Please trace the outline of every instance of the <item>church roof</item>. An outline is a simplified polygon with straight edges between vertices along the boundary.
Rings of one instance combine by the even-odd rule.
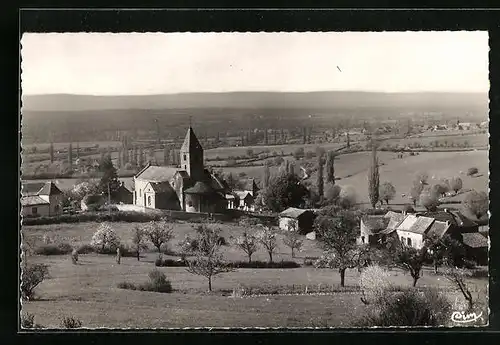
[[[163,182],[168,181],[174,176],[178,169],[173,167],[159,166],[148,165],[134,177],[134,178],[155,182]]]
[[[172,191],[172,187],[170,186],[169,182],[150,182],[151,187],[154,191],[156,193],[167,193]]]
[[[201,145],[196,136],[192,128],[193,127],[189,127],[182,145],[180,151],[184,152],[189,151],[187,152],[198,151],[203,150]]]
[[[189,188],[185,190],[185,193],[190,194],[211,194],[215,192],[213,188],[211,186],[204,182],[202,182],[198,181],[200,182],[196,182],[194,186]]]

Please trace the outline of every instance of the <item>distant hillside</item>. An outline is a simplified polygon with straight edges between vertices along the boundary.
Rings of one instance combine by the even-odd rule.
[[[240,109],[310,109],[381,108],[430,109],[434,108],[439,109],[448,108],[461,109],[488,108],[488,93],[389,93],[333,91],[329,92],[292,93],[284,92],[243,92],[221,93],[195,93],[135,96],[95,96],[62,94],[40,95],[23,95],[23,111],[81,111],[104,110],[140,109],[184,109],[205,108]]]

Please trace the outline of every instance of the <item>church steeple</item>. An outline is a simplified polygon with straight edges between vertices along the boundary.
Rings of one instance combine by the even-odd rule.
[[[194,132],[191,126],[190,126],[187,131],[185,139],[182,146],[180,150],[180,155],[181,169],[186,171],[193,180],[198,181],[202,180],[204,176],[203,155],[203,149]]]

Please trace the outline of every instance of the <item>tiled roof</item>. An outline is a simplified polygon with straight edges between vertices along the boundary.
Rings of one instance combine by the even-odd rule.
[[[425,234],[434,221],[434,219],[428,217],[422,216],[419,217],[418,216],[416,220],[407,231],[419,234]]]
[[[300,209],[291,207],[287,209],[280,213],[280,216],[285,217],[293,218],[297,218],[301,216],[303,214],[310,211],[306,209]]]
[[[371,215],[364,215],[361,220],[367,229],[375,233],[385,229],[386,229],[389,223],[390,219],[383,216]]]
[[[38,196],[34,195],[35,196],[23,196],[21,199],[21,205],[24,206],[46,205],[47,205],[51,204],[47,201]]]
[[[479,233],[477,232],[474,232],[470,233],[464,233],[462,234],[463,238],[463,244],[467,246],[473,248],[481,248],[488,247],[488,239]]]
[[[173,192],[173,190],[169,182],[150,182],[149,184],[155,193],[166,193]]]
[[[419,214],[419,215],[433,218],[437,220],[445,222],[448,221],[451,225],[455,226],[464,227],[472,227],[476,225],[473,221],[469,219],[459,212],[457,211],[436,211],[434,212],[424,212]]]
[[[29,196],[38,195],[39,193],[45,185],[45,182],[38,182],[36,183],[22,183],[22,195],[25,196]]]
[[[178,170],[177,168],[162,166],[157,166],[149,165],[135,176],[138,180],[139,179],[155,182],[162,182],[169,181],[174,175]]]
[[[62,194],[61,190],[52,182],[47,182],[41,190],[40,189],[39,195],[55,195]]]
[[[193,131],[192,127],[189,127],[187,132],[183,143],[180,150],[182,152],[191,152],[195,150],[203,150],[201,145]]]
[[[400,223],[404,220],[406,216],[400,213],[392,212],[394,211],[390,211],[383,217],[389,218],[389,222],[387,226],[388,229],[396,229]]]
[[[439,238],[443,236],[449,228],[450,226],[448,223],[436,220],[432,223],[432,224],[430,228],[427,233],[428,236],[435,236],[439,237]]]
[[[215,192],[213,188],[206,183],[204,182],[196,182],[194,186],[185,190],[185,193],[190,194],[210,194]]]
[[[414,215],[407,215],[403,221],[398,225],[397,230],[405,231],[409,231],[409,230],[413,224],[417,221],[417,217]]]

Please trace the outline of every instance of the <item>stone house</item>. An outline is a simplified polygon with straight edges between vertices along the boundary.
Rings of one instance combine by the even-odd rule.
[[[61,204],[63,195],[61,191],[54,182],[50,181],[49,182],[27,183],[22,184],[21,196],[22,216],[54,216],[62,214],[62,209]]]
[[[284,211],[279,214],[279,227],[281,230],[288,231],[295,230],[302,234],[305,234],[313,231],[313,227],[315,215],[313,211],[305,209],[301,209],[290,207]]]
[[[204,168],[203,159],[204,151],[192,128],[189,127],[184,141],[179,153],[181,168],[162,166],[157,166],[149,164],[134,176],[134,190],[133,201],[134,205],[150,208],[174,210],[180,210],[188,212],[201,212],[218,213],[223,212],[227,209],[226,190],[225,184],[217,177]]]

